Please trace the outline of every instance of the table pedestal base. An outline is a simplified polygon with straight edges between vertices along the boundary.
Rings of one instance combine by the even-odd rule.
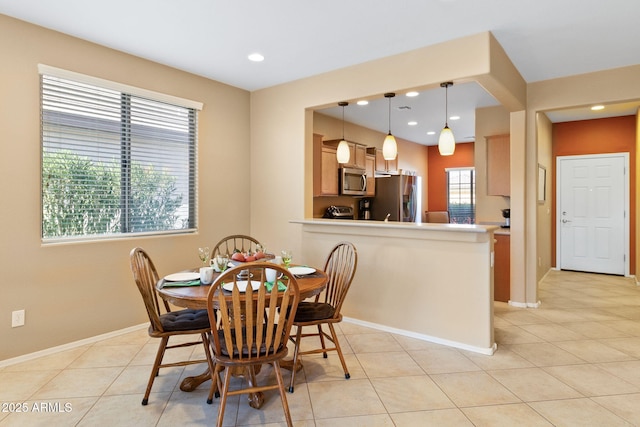
[[[290,360],[283,360],[280,362],[280,366],[282,369],[286,369],[292,372],[294,367],[293,363],[293,359]],[[295,366],[295,372],[297,372],[301,370],[303,366],[301,360],[301,358],[298,358],[298,360]]]
[[[184,378],[179,387],[181,391],[188,392],[192,392],[200,385],[208,380],[211,380],[211,372],[207,367],[207,370],[201,374],[194,376]],[[260,391],[255,393],[249,393],[248,398],[249,406],[259,410],[264,403],[264,394]],[[237,376],[245,376],[244,368],[234,368],[232,371],[232,375]],[[259,365],[254,367],[255,374],[259,373],[261,369],[261,365]],[[247,375],[250,386],[253,386],[253,380],[251,375]]]
[[[191,392],[193,391],[204,382],[211,379],[211,374],[208,368],[205,372],[196,376],[188,377],[184,378],[184,379],[180,385],[180,390],[187,392]]]

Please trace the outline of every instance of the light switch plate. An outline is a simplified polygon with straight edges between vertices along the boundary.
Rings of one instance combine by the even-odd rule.
[[[24,309],[22,310],[17,310],[12,312],[12,327],[15,327],[24,326],[25,322],[25,311]]]

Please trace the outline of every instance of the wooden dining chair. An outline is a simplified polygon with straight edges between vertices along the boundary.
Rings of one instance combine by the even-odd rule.
[[[237,234],[238,235],[230,235],[220,240],[212,249],[211,258],[212,260],[217,255],[232,255],[235,251],[256,253],[256,246],[261,245],[261,243],[256,239],[250,236]]]
[[[343,241],[337,244],[331,251],[325,263],[324,270],[328,277],[327,287],[323,293],[316,296],[314,301],[303,301],[299,304],[293,324],[296,328],[296,337],[290,336],[290,340],[295,344],[292,375],[289,390],[293,394],[296,369],[300,355],[322,353],[325,359],[328,351],[336,351],[340,359],[346,379],[350,377],[334,326],[334,324],[342,321],[341,308],[354,277],[357,266],[357,250],[352,243]],[[310,350],[300,351],[301,339],[312,336],[319,337],[321,347]],[[317,332],[302,334],[303,327],[313,326],[317,327]],[[325,337],[333,343],[334,347],[326,348]],[[325,332],[322,327],[325,323],[329,327],[330,335]]]
[[[448,211],[425,211],[425,222],[428,223],[449,223],[450,221],[449,215]]]
[[[288,427],[292,425],[291,417],[286,396],[286,391],[280,368],[280,362],[288,353],[287,343],[293,320],[300,297],[297,281],[292,275],[284,276],[279,280],[283,289],[278,290],[278,284],[271,285],[267,282],[265,270],[269,268],[286,275],[289,271],[279,265],[259,262],[248,267],[251,275],[251,285],[239,279],[237,274],[247,266],[229,269],[218,277],[209,290],[207,300],[207,308],[212,329],[211,347],[215,365],[214,377],[217,384],[212,384],[207,402],[211,403],[215,389],[219,391],[221,398],[216,426],[222,426],[227,398],[232,395],[254,393],[275,389],[279,391]],[[266,363],[272,364],[278,384],[258,385],[256,381],[255,367]],[[230,382],[233,368],[244,370],[247,375],[246,388],[230,390]],[[224,380],[219,376],[224,368]]]
[[[150,324],[148,331],[149,336],[161,339],[142,403],[142,405],[147,405],[150,392],[155,378],[159,373],[160,368],[183,366],[200,363],[207,363],[211,372],[213,372],[213,365],[209,347],[208,335],[211,332],[207,310],[203,309],[199,310],[187,309],[176,311],[171,311],[169,304],[163,300],[163,311],[161,307],[155,287],[159,279],[155,266],[146,252],[140,248],[134,248],[130,253],[130,262],[135,282],[140,292],[149,318]],[[181,348],[196,345],[203,345],[205,352],[205,359],[189,360],[163,364],[162,362],[167,349]],[[201,339],[173,345],[169,345],[170,336],[199,334]]]

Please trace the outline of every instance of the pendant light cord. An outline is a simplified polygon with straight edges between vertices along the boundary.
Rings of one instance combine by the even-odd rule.
[[[448,127],[448,85],[449,87],[448,83],[445,87],[445,127]]]
[[[344,119],[344,111],[345,107],[346,106],[342,105],[342,140],[344,140],[344,130],[345,126]]]
[[[440,84],[440,86],[445,88],[445,128],[448,128],[448,87],[453,85],[453,82],[444,82]]]
[[[385,93],[384,95],[388,100],[388,134],[391,135],[391,129],[390,131],[391,124],[390,126],[391,116],[391,98],[395,97],[395,93]]]
[[[344,118],[345,110],[345,106],[348,106],[349,104],[348,102],[344,101],[340,102],[337,104],[342,107],[342,140],[344,140],[345,119]]]
[[[388,133],[391,134],[390,127],[391,110],[390,105],[391,99],[389,96],[388,101]]]

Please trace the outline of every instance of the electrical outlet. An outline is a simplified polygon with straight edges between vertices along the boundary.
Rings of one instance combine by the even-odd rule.
[[[24,309],[22,310],[17,310],[12,312],[12,327],[15,327],[24,326],[25,322],[25,311]]]

